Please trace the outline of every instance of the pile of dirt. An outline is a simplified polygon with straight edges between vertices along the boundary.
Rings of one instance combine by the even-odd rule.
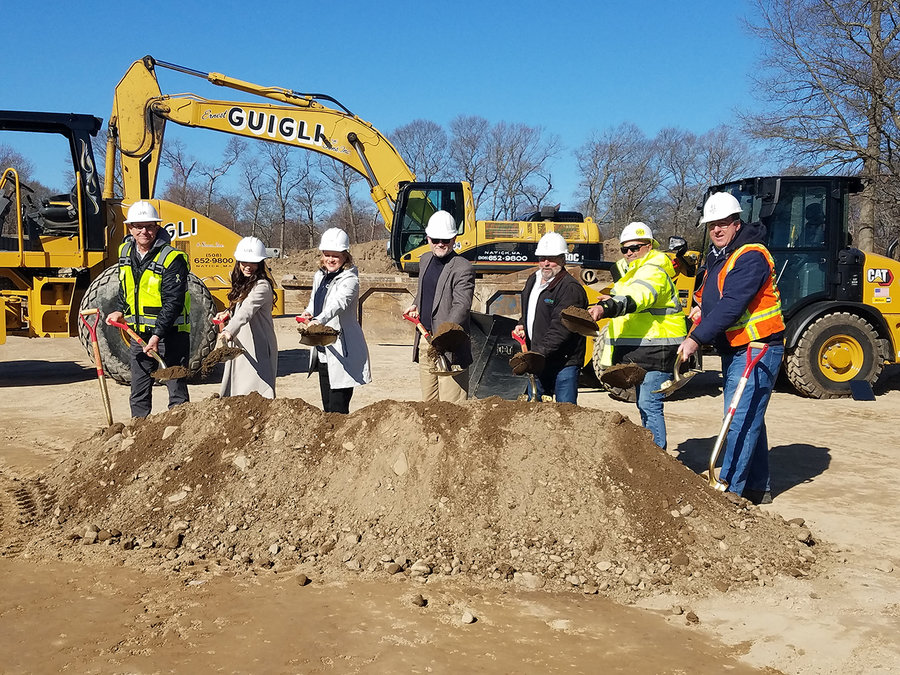
[[[397,270],[387,253],[387,240],[374,240],[351,245],[350,252],[360,274],[399,274]],[[316,248],[286,252],[284,257],[268,261],[274,277],[277,281],[287,275],[299,275],[313,273],[320,267],[321,252]]]
[[[30,554],[84,559],[115,555],[128,564],[178,571],[189,569],[295,569],[311,576],[351,572],[384,575],[400,572],[423,580],[432,575],[470,575],[481,579],[514,580],[528,587],[579,588],[627,601],[663,590],[704,593],[743,584],[762,584],[779,574],[809,575],[816,557],[809,531],[769,515],[741,499],[710,490],[699,477],[653,445],[648,434],[615,412],[599,412],[570,405],[536,404],[490,398],[459,404],[382,401],[345,416],[325,413],[299,399],[267,399],[254,395],[190,403],[126,426],[117,425],[85,441],[41,479],[39,492],[56,496],[27,539]]]

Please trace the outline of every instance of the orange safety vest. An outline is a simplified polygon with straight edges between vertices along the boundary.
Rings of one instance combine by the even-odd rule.
[[[742,315],[733,326],[727,329],[725,334],[728,342],[732,347],[738,347],[785,330],[785,326],[781,310],[780,294],[776,286],[775,263],[768,250],[762,244],[747,244],[737,249],[730,257],[718,274],[718,288],[721,297],[726,276],[731,271],[742,254],[753,251],[763,254],[770,268],[770,275],[766,283],[764,283],[750,302]]]

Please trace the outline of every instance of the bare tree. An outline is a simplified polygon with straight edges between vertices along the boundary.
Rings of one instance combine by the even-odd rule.
[[[583,212],[601,223],[608,222],[618,226],[633,220],[647,219],[656,193],[662,183],[662,172],[658,159],[656,143],[646,137],[635,124],[627,123],[608,129],[601,134],[595,134],[575,152],[581,180],[580,185],[586,192],[583,199]]]
[[[324,179],[330,184],[336,196],[337,206],[336,212],[340,213],[343,225],[336,225],[346,231],[351,241],[355,243],[361,240],[359,226],[361,221],[357,216],[357,210],[354,203],[352,194],[354,186],[363,180],[362,176],[349,166],[334,160],[322,162]]]
[[[491,125],[485,118],[474,116],[458,116],[450,122],[451,139],[450,144],[450,162],[449,169],[454,180],[468,181],[472,186],[476,212],[480,212],[486,196],[493,188],[499,177],[496,171],[496,164],[490,161],[489,152]]]
[[[268,182],[264,173],[261,158],[256,154],[247,154],[242,158],[240,167],[242,180],[241,185],[248,196],[243,200],[244,206],[244,216],[250,223],[250,236],[256,236],[261,223],[261,217],[268,194],[266,190]]]
[[[279,230],[279,246],[283,251],[285,244],[285,231],[288,220],[293,217],[295,202],[294,195],[305,176],[305,168],[294,161],[296,154],[295,149],[285,145],[267,142],[263,144],[261,155],[265,167],[263,171],[266,178],[266,192],[272,200],[272,209],[274,217],[274,224]]]
[[[171,171],[171,176],[167,182],[162,197],[196,211],[202,200],[202,190],[196,186],[192,180],[199,162],[196,158],[188,154],[183,142],[179,139],[174,139],[166,144],[161,155],[161,163]]]
[[[301,248],[308,248],[314,246],[316,239],[317,223],[322,219],[322,215],[327,204],[326,187],[322,173],[322,165],[325,160],[323,156],[317,153],[304,153],[303,161],[305,165],[303,180],[299,183],[296,200],[299,211],[299,239],[297,246]]]
[[[900,29],[900,4],[891,0],[755,0],[756,12],[749,28],[763,44],[767,55],[755,89],[769,105],[763,114],[744,116],[746,127],[760,138],[774,141],[797,161],[819,169],[858,173],[864,180],[856,242],[863,250],[873,250],[878,195],[886,179],[900,179],[895,153],[900,125],[900,79],[898,75],[898,33]]]
[[[230,137],[226,145],[220,163],[216,165],[209,165],[201,162],[196,165],[196,173],[205,178],[204,195],[204,215],[210,217],[213,204],[216,193],[216,183],[223,178],[246,150],[246,142],[238,137]]]
[[[446,176],[447,168],[449,163],[447,134],[441,126],[431,120],[417,119],[407,124],[399,127],[390,134],[391,140],[419,181],[434,181]]]

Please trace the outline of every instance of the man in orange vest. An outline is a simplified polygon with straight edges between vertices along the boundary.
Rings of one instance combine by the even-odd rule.
[[[742,224],[740,202],[730,193],[715,193],[705,202],[701,220],[708,228],[712,244],[701,273],[702,285],[697,294],[700,307],[692,310],[692,319],[699,312],[701,321],[678,349],[683,359],[687,359],[704,344],[714,344],[721,357],[726,411],[730,403],[747,363],[747,350],[753,358],[761,351],[750,344],[768,344],[766,352],[751,373],[730,427],[719,479],[728,484],[728,489],[758,504],[772,502],[769,482],[768,445],[764,416],[784,353],[783,337],[784,326],[773,258],[764,245],[766,230],[761,223]]]

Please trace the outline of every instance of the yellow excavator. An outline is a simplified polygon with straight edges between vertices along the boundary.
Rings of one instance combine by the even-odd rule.
[[[11,111],[0,111],[0,130],[63,135],[71,153],[74,184],[69,194],[39,198],[20,178],[16,166],[0,167],[0,260],[0,345],[8,334],[43,337],[79,335],[88,350],[90,337],[77,323],[78,307],[106,310],[113,301],[117,286],[115,265],[118,247],[124,235],[124,214],[130,204],[142,198],[154,202],[176,247],[186,252],[191,265],[192,329],[190,368],[196,368],[215,343],[215,333],[209,319],[224,303],[238,234],[207,217],[172,202],[154,198],[167,121],[319,152],[352,168],[367,178],[373,200],[390,233],[389,250],[397,268],[415,275],[420,255],[429,249],[423,232],[429,216],[439,208],[453,214],[458,224],[457,252],[471,260],[479,272],[511,271],[535,265],[534,246],[546,231],[559,231],[570,243],[570,263],[603,257],[599,228],[589,218],[557,223],[543,217],[519,222],[477,221],[471,186],[466,182],[418,183],[398,152],[380,132],[331,97],[250,83],[217,73],[205,73],[147,57],[133,63],[117,86],[108,128],[102,190],[91,143],[101,127],[101,119],[88,115]],[[157,66],[199,77],[213,84],[267,99],[275,103],[251,103],[209,100],[193,94],[163,95],[156,77]],[[117,331],[105,326],[97,335],[107,372],[122,383],[130,379],[126,343]],[[121,169],[122,195],[115,194],[116,161]],[[283,312],[283,291],[277,289],[276,312]]]

